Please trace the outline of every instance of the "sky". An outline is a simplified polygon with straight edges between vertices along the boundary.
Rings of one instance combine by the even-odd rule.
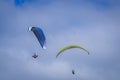
[[[0,80],[77,80],[75,79],[82,80],[119,80],[120,78],[119,73],[120,75],[120,47],[119,43],[120,39],[120,0],[0,0],[0,58]],[[42,28],[46,37],[46,41],[47,49],[45,50],[42,49],[33,33],[28,31],[28,27],[36,26]],[[77,49],[73,49],[66,51],[57,58],[55,57],[58,51],[63,47],[72,44],[76,44],[84,47],[91,53],[88,56],[84,51]],[[39,54],[39,56],[36,60],[31,57],[35,52]],[[73,68],[75,71],[75,75],[72,75],[71,71]]]

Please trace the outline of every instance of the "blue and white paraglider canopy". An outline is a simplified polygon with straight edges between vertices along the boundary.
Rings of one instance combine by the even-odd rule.
[[[46,39],[42,29],[38,27],[29,27],[29,31],[32,31],[38,40],[40,44],[43,49],[46,49]]]

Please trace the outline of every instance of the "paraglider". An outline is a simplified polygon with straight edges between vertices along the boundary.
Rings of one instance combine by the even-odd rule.
[[[38,54],[34,53],[35,54],[31,57],[36,58],[38,57]]]
[[[56,56],[56,58],[62,53],[67,50],[71,49],[76,48],[80,49],[84,51],[89,55],[89,51],[83,47],[78,45],[68,45],[70,46],[66,46],[61,49],[60,48],[60,52],[59,50]],[[74,69],[72,69],[72,75],[75,75],[76,79],[77,80],[81,79],[78,77],[80,76],[77,76]]]
[[[75,73],[75,71],[73,69],[72,72],[73,76]]]
[[[36,37],[40,44],[43,49],[46,49],[46,39],[42,29],[38,27],[29,27],[29,31],[32,31]],[[31,56],[34,58],[37,58],[38,56],[39,55],[35,53]]]
[[[65,47],[64,47],[57,53],[56,58],[63,52],[69,49],[76,48],[84,50],[88,55],[89,53],[90,52],[83,47],[78,45],[70,45]]]
[[[32,31],[38,40],[40,44],[43,49],[46,49],[46,39],[44,34],[41,28],[35,27],[29,27],[29,31]]]

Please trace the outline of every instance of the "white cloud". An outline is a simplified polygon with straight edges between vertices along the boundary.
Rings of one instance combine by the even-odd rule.
[[[40,76],[42,76],[40,75],[45,76],[49,78],[54,79],[60,78],[63,79],[71,77],[70,76],[71,71],[70,73],[71,70],[70,67],[67,63],[61,62],[57,62],[57,61],[49,63],[50,64],[45,64],[40,62],[39,60],[39,62],[35,61],[34,62],[30,62],[27,67],[27,68],[30,73],[34,75]]]
[[[117,62],[118,61],[119,51],[118,47],[119,47],[119,29],[120,24],[119,22],[120,18],[119,15],[120,11],[118,7],[114,7],[105,11],[101,11],[97,10],[90,4],[81,1],[80,6],[75,3],[70,2],[70,3],[62,1],[58,2],[57,1],[42,7],[38,5],[36,6],[32,4],[25,4],[27,5],[21,8],[16,8],[10,3],[11,4],[4,2],[0,3],[3,7],[0,8],[0,9],[2,13],[0,13],[2,18],[0,19],[1,23],[1,34],[2,38],[0,40],[1,45],[0,46],[0,52],[6,54],[1,54],[1,59],[3,62],[2,66],[7,68],[3,75],[4,77],[6,72],[14,74],[11,77],[16,73],[16,77],[23,73],[30,77],[37,77],[38,79],[47,78],[55,80],[58,78],[64,80],[72,78],[71,75],[71,67],[77,66],[76,70],[77,68],[78,73],[83,80],[91,79],[94,80],[98,79],[101,80],[111,79],[112,80],[114,79],[110,77],[115,77],[120,78],[115,74],[120,73],[114,69],[116,66],[119,66]],[[78,44],[83,46],[89,50],[91,55],[77,54],[78,52],[85,53],[81,51],[77,51],[72,50],[64,53],[71,53],[71,55],[66,55],[68,54],[63,55],[58,59],[54,58],[58,50],[66,45],[70,45],[71,44]],[[46,51],[43,51],[39,45],[36,38],[32,34],[32,32],[29,32],[28,29],[29,26],[40,26],[43,30],[45,33],[47,40],[47,47],[48,47]],[[38,52],[39,56],[37,60],[32,59],[31,55],[35,52],[34,51]],[[3,59],[4,55],[7,56],[7,59]],[[14,72],[19,69],[20,69],[19,72]],[[117,68],[119,72],[119,68],[117,67]],[[71,64],[75,64],[76,65],[71,65]],[[113,66],[112,64],[117,65]],[[77,55],[73,55],[73,53],[75,54]],[[112,75],[113,73],[113,76],[109,76]],[[106,70],[106,72],[103,71]],[[11,63],[8,62],[10,61]],[[106,67],[111,67],[109,68]],[[7,79],[2,79],[5,80]]]

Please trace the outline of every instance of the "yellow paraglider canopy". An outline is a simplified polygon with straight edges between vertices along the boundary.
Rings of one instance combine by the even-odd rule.
[[[63,47],[58,53],[57,52],[56,58],[63,52],[69,49],[76,48],[81,49],[88,53],[89,55],[89,51],[84,48],[84,47],[77,45],[70,45],[68,46]]]

